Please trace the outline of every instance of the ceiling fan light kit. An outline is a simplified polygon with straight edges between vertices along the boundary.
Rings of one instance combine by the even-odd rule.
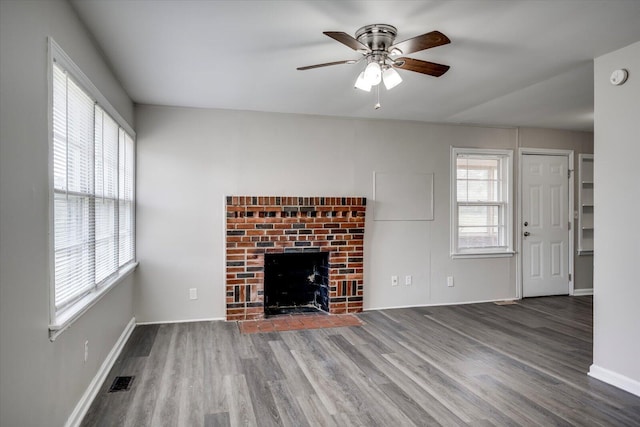
[[[389,90],[393,88],[402,82],[402,78],[396,70],[390,67],[388,67],[383,71],[382,76],[384,84],[387,90]]]
[[[370,92],[372,85],[366,80],[365,75],[365,71],[362,71],[358,76],[355,83],[354,87],[362,90],[368,92]]]
[[[380,82],[382,77],[381,68],[380,64],[372,60],[366,67],[364,71],[364,79],[372,86],[378,85]]]
[[[372,87],[376,86],[379,98],[379,84],[383,82],[386,89],[390,90],[402,82],[402,78],[395,68],[407,70],[438,77],[447,72],[450,67],[446,65],[405,57],[395,58],[399,55],[409,54],[450,43],[449,38],[438,31],[434,31],[394,44],[397,31],[396,27],[386,24],[375,24],[362,27],[355,33],[355,38],[344,32],[324,32],[324,34],[360,53],[364,56],[358,60],[344,60],[296,68],[300,70],[305,70],[342,64],[352,64],[365,60],[367,64],[358,76],[353,87],[370,93]],[[375,108],[380,108],[379,99]]]

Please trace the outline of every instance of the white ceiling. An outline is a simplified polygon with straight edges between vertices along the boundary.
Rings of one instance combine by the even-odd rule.
[[[70,0],[92,33],[127,91],[136,103],[357,117],[508,126],[527,126],[582,130],[593,130],[593,58],[640,40],[640,0],[349,1]],[[404,82],[389,92],[381,88],[382,109],[374,110],[374,91],[367,93],[352,88],[362,65],[341,65],[298,72],[295,67],[339,60],[359,58],[359,54],[321,33],[325,31],[343,31],[353,35],[360,26],[382,22],[398,27],[398,42],[436,29],[450,37],[453,43],[407,56],[450,65],[451,70],[439,79],[400,69]]]

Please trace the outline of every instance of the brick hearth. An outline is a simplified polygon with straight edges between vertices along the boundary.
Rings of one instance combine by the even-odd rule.
[[[362,312],[363,296],[363,243],[365,223],[366,197],[302,197],[228,196],[226,202],[226,320],[242,320],[264,318],[264,253],[315,252],[329,252],[329,313],[335,314]]]

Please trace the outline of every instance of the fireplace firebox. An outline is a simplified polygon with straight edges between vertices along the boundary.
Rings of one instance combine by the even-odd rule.
[[[329,284],[328,255],[325,251],[315,253],[290,253],[266,254],[264,264],[264,304],[266,316],[307,312],[329,312]]]

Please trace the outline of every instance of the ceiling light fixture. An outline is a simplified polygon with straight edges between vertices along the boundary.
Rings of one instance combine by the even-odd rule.
[[[372,87],[376,87],[377,101],[374,108],[377,109],[381,108],[380,99],[380,83],[383,82],[386,89],[390,90],[402,82],[402,78],[396,70],[391,65],[387,64],[387,55],[378,56],[382,59],[377,59],[375,55],[371,55],[367,57],[368,63],[364,70],[358,76],[354,85],[355,88],[370,92]]]
[[[378,85],[381,81],[382,76],[380,64],[376,61],[372,61],[365,67],[364,72],[364,78],[369,85],[373,86]]]
[[[402,82],[402,78],[396,70],[390,67],[386,67],[382,73],[382,78],[385,86],[388,91],[393,88]]]
[[[357,88],[370,93],[372,85],[366,81],[365,77],[365,73],[363,70],[359,75],[355,83],[355,88]]]
[[[376,86],[383,82],[387,90],[389,90],[401,83],[402,79],[398,73],[393,68],[394,61],[389,59],[387,54],[383,53],[372,53],[366,56],[367,64],[363,71],[359,74],[354,87],[369,92],[372,86]]]

